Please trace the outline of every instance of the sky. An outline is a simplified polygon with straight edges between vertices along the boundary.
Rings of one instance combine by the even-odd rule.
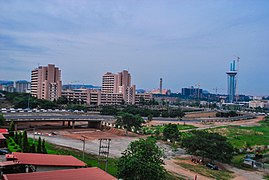
[[[30,80],[31,70],[41,65],[54,64],[62,70],[62,76],[63,84],[77,82],[86,84],[101,85],[102,75],[107,71],[116,73],[125,69],[130,71],[133,83],[139,88],[149,90],[158,88],[160,78],[163,78],[164,88],[169,89],[175,92],[180,92],[182,87],[188,87],[200,84],[201,88],[214,92],[213,88],[218,88],[220,93],[227,93],[227,79],[226,72],[229,68],[230,62],[240,56],[238,79],[238,90],[239,94],[258,95],[269,95],[269,82],[268,78],[269,66],[269,0],[263,0],[163,0],[45,0],[8,0],[0,0],[0,80],[18,80],[23,79]]]

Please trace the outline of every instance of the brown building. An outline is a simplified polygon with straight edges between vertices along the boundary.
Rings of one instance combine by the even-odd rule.
[[[41,66],[33,70],[31,74],[31,92],[32,96],[36,97],[39,99],[44,99],[53,101],[61,97],[62,90],[61,71],[59,68],[52,64],[47,65],[49,66]]]

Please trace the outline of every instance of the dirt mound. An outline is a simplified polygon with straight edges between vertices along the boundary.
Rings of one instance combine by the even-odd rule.
[[[117,136],[122,136],[137,137],[138,135],[137,134],[130,132],[129,131],[127,135],[126,136],[126,131],[121,129],[111,128],[107,129],[106,131],[112,134],[119,135]]]

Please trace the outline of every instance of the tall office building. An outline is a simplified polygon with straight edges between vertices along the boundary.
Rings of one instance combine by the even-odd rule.
[[[31,74],[31,92],[32,96],[36,97],[39,99],[44,99],[53,101],[61,97],[62,87],[61,74],[61,70],[53,64],[49,64],[48,66],[41,66],[33,70]]]
[[[102,93],[116,93],[118,92],[119,80],[119,79],[118,75],[110,72],[108,72],[104,74],[102,78]]]
[[[28,91],[29,90],[30,90],[31,83],[27,81],[23,80],[19,80],[21,81],[16,81],[15,84],[16,92],[24,93]]]
[[[117,73],[119,74],[114,74],[110,72],[108,72],[103,75],[102,82],[102,93],[105,94],[114,94],[113,97],[117,97],[122,98],[123,101],[129,104],[134,104],[135,102],[135,93],[136,89],[135,85],[131,85],[131,76],[129,72],[125,70],[124,71]],[[110,103],[104,102],[102,103],[107,104],[109,104]],[[107,100],[109,98],[102,98]],[[112,95],[106,95],[110,97]]]

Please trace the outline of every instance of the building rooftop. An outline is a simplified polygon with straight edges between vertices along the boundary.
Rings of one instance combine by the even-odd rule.
[[[9,134],[8,130],[6,129],[0,129],[0,133],[3,134]]]
[[[0,167],[12,166],[17,165],[19,164],[17,162],[9,161],[2,161],[4,162],[0,162]]]
[[[2,133],[0,133],[0,140],[2,140],[6,139]]]
[[[37,165],[44,166],[58,166],[85,167],[86,165],[85,163],[79,160],[72,156],[60,155],[45,154],[29,153],[25,153],[13,152],[14,158],[16,160],[21,164]]]
[[[91,180],[89,179],[96,180],[115,180],[117,179],[104,171],[98,168],[81,168],[79,169],[65,170],[61,170],[46,172],[23,173],[17,174],[7,174],[3,176],[3,180],[38,180],[64,180],[72,180],[76,179],[81,180]]]

